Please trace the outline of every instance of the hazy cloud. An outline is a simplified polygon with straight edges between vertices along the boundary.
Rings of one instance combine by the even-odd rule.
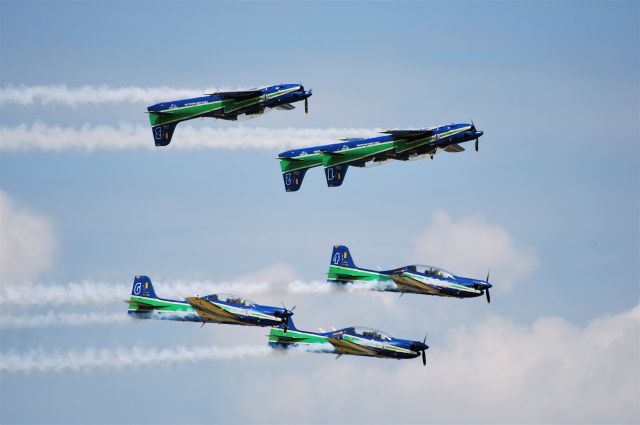
[[[243,283],[250,282],[269,282],[278,285],[293,282],[299,280],[298,274],[296,270],[293,266],[283,263],[275,263],[253,272],[242,275],[236,278],[235,281]]]
[[[36,277],[50,266],[53,258],[56,238],[50,220],[41,215],[16,206],[6,193],[0,190],[0,283],[5,284],[25,281]],[[0,285],[1,290],[4,285]]]
[[[456,220],[443,211],[438,211],[433,214],[431,223],[418,237],[415,243],[415,257],[420,261],[426,261],[434,265],[451,268],[454,273],[469,277],[484,278],[487,271],[491,270],[491,281],[496,284],[495,290],[510,289],[514,283],[526,278],[537,268],[537,258],[533,248],[521,245],[516,242],[506,229],[499,225],[486,222],[482,217],[477,215],[466,217]]]
[[[252,419],[266,421],[278,417],[281,407],[257,397],[268,387],[291,388],[284,395],[298,422],[390,423],[397,419],[397,412],[402,410],[402,422],[409,423],[637,423],[640,419],[638,404],[640,396],[640,305],[630,310],[613,316],[599,318],[582,327],[576,326],[561,318],[543,317],[528,325],[518,324],[505,317],[489,317],[470,326],[455,328],[441,345],[432,342],[427,354],[427,367],[423,368],[419,359],[399,361],[345,357],[337,361],[325,354],[326,360],[322,367],[303,371],[295,369],[275,375],[269,381],[251,388],[256,394],[248,394],[251,412],[258,412]],[[336,415],[320,421],[328,405]]]

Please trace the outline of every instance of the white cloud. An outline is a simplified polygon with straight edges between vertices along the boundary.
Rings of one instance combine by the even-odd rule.
[[[376,131],[371,129],[335,128],[320,129],[316,128],[281,128],[277,129],[239,126],[230,128],[196,127],[188,123],[182,123],[176,128],[171,145],[161,148],[155,147],[150,126],[134,125],[122,123],[117,126],[101,125],[64,126],[52,125],[37,122],[30,125],[0,126],[0,151],[63,151],[70,150],[81,151],[139,149],[222,149],[226,150],[253,149],[281,150],[289,148],[319,145],[331,143],[342,137],[366,137],[375,135]]]
[[[469,216],[456,221],[443,211],[436,211],[433,216],[430,224],[418,237],[415,243],[415,256],[419,261],[451,269],[455,273],[468,277],[485,278],[487,270],[491,270],[491,282],[495,284],[498,291],[511,288],[513,284],[526,278],[537,268],[537,259],[534,249],[517,244],[505,228],[499,225],[488,223],[480,216]]]
[[[0,283],[15,283],[29,280],[37,276],[49,267],[53,259],[56,240],[50,220],[41,215],[15,206],[9,197],[5,192],[0,191]]]
[[[325,362],[306,360],[302,371],[298,368],[301,358],[290,364],[291,371],[281,370],[263,384],[249,389],[257,394],[248,394],[250,411],[261,412],[251,419],[269,422],[279,417],[281,407],[257,396],[270,388],[283,388],[282,395],[298,422],[316,421],[319,416],[332,423],[635,423],[640,420],[640,305],[627,312],[594,320],[582,328],[559,318],[543,317],[528,325],[520,325],[507,318],[495,316],[453,331],[442,344],[432,343],[427,355],[428,366],[424,369],[419,359],[397,361],[344,356],[335,362],[329,355],[313,354],[326,357]]]

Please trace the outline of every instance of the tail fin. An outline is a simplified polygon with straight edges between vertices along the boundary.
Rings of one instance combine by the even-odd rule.
[[[325,168],[325,174],[328,187],[334,187],[341,186],[344,180],[349,164],[342,164],[340,165],[331,166]]]
[[[172,138],[175,128],[178,123],[174,122],[175,123],[164,124],[160,125],[152,126],[152,130],[155,144],[157,146],[167,146],[170,142]],[[154,115],[152,112],[150,115]]]
[[[347,267],[352,268],[357,268],[350,253],[348,248],[343,245],[335,245],[333,249],[331,258],[330,263],[331,265]]]
[[[158,298],[155,292],[151,282],[150,278],[146,276],[135,276],[133,284],[132,289],[131,295],[150,298]]]
[[[286,192],[293,192],[299,190],[302,183],[304,177],[308,168],[304,168],[306,169],[301,169],[293,171],[285,172],[283,174],[283,179],[285,186]]]

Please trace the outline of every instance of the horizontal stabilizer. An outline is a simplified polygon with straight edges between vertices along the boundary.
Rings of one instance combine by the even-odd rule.
[[[451,144],[453,145],[448,145],[445,149],[446,152],[456,153],[465,151],[465,149],[459,145],[457,144]]]
[[[131,306],[136,306],[140,309],[149,309],[149,310],[162,308],[165,306],[160,305],[156,305],[139,301],[131,300],[125,300],[123,301]]]
[[[145,113],[149,114],[153,114],[161,116],[169,116],[176,115],[179,111],[176,110],[175,113],[173,110],[169,109],[161,111],[145,111]]]

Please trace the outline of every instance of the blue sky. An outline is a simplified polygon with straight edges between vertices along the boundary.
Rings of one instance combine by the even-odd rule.
[[[378,2],[374,3],[210,2],[1,2],[0,7],[0,89],[59,85],[194,89],[194,96],[210,87],[250,87],[263,84],[300,81],[314,90],[308,117],[299,110],[273,113],[242,123],[202,120],[179,125],[170,147],[81,150],[0,149],[0,187],[4,222],[2,291],[29,291],[30,283],[55,287],[83,280],[128,286],[135,274],[149,274],[154,282],[264,280],[283,286],[289,280],[322,281],[333,244],[347,243],[359,265],[388,268],[412,262],[431,263],[481,278],[490,266],[495,286],[491,302],[382,294],[250,294],[255,301],[296,304],[296,324],[305,329],[356,324],[378,327],[398,337],[419,339],[429,330],[430,360],[426,369],[414,363],[317,355],[256,357],[164,365],[0,374],[0,418],[3,423],[184,423],[311,422],[315,423],[532,422],[638,422],[639,380],[640,218],[640,61],[639,8],[637,2]],[[187,128],[364,129],[423,127],[471,119],[484,131],[479,153],[443,154],[429,160],[350,170],[343,187],[328,189],[320,170],[310,170],[299,193],[284,193],[275,149],[179,149],[180,137]],[[3,353],[48,356],[92,349],[264,345],[264,329],[161,323],[120,323],[0,329]],[[19,104],[1,101],[2,130],[38,123],[48,126],[146,126],[145,102]],[[126,313],[122,301],[98,304],[22,305],[5,303],[4,318],[47,313]],[[18,232],[26,217],[34,218],[36,242]],[[452,402],[469,392],[483,394],[461,405]],[[14,240],[23,241],[29,249],[18,253]]]

